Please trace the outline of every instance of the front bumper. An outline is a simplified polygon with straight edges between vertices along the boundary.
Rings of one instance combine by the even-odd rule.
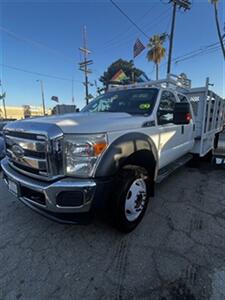
[[[7,185],[12,181],[17,187],[17,198],[25,204],[45,216],[47,216],[58,221],[73,223],[79,223],[86,222],[90,215],[97,188],[97,183],[91,179],[83,179],[65,178],[51,183],[38,180],[23,175],[11,168],[8,162],[7,158],[4,158],[1,163],[4,180]],[[58,199],[63,192],[66,195],[74,192],[79,194],[79,200],[76,205],[65,206],[62,201],[58,205]]]

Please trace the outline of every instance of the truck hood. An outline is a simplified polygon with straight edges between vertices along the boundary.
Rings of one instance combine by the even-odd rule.
[[[23,122],[28,123],[38,123],[51,125],[56,124],[65,134],[74,133],[95,133],[115,131],[130,129],[140,128],[145,120],[146,122],[146,117],[142,116],[133,116],[126,113],[105,113],[101,112],[97,113],[91,113],[86,112],[82,113],[77,113],[61,115],[31,119],[17,122],[19,128],[19,123]]]

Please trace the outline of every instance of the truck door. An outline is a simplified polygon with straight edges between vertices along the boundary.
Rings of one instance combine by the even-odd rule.
[[[184,102],[189,103],[190,107],[191,116],[190,123],[181,126],[181,133],[182,151],[184,152],[188,152],[193,148],[194,144],[194,122],[192,118],[193,116],[193,112],[190,103],[185,95],[178,93],[177,95],[179,99],[180,102]]]
[[[177,101],[176,97],[175,97],[174,93],[168,90],[163,90],[161,94],[160,100],[157,112],[157,120],[159,132],[159,142],[158,147],[160,160],[159,158],[159,168],[163,167],[174,161],[188,152],[185,145],[185,139],[182,132],[182,125],[177,125],[173,123],[174,110],[174,106]]]

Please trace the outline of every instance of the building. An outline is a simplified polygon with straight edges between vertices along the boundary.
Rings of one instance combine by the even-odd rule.
[[[6,106],[6,109],[7,119],[16,119],[18,120],[26,118],[33,117],[43,116],[43,110],[41,106],[39,107],[32,106],[28,105],[23,105],[25,106]],[[0,119],[4,119],[4,110],[1,106],[0,109]],[[46,112],[47,114],[51,114],[51,110],[47,110]]]
[[[63,104],[59,104],[55,106],[52,110],[52,114],[57,115],[59,115],[64,114],[77,112],[76,106],[74,105]]]

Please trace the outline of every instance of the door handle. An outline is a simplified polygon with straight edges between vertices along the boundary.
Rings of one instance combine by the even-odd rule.
[[[181,134],[184,134],[184,125],[182,125],[181,128]]]

